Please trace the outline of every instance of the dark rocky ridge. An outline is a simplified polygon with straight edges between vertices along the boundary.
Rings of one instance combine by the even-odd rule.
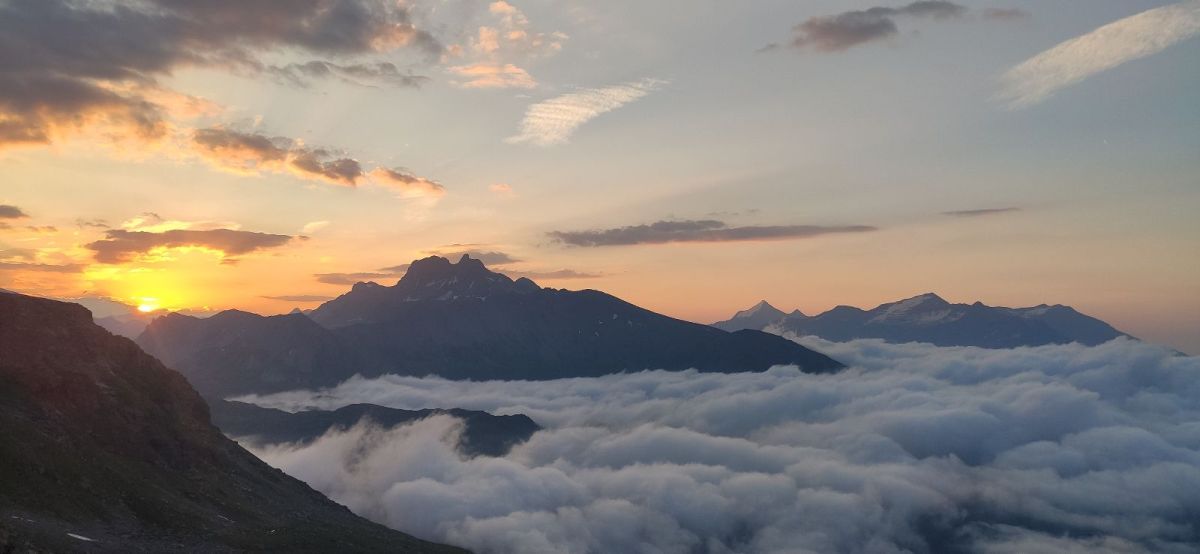
[[[264,551],[315,552],[463,552],[457,549],[426,542],[362,519],[298,481],[265,464],[224,436],[210,423],[208,407],[182,376],[141,351],[131,340],[115,336],[93,324],[90,312],[78,305],[13,294],[0,294],[0,453],[0,552],[155,552],[172,551],[205,552]]]
[[[346,429],[364,421],[387,428],[414,422],[433,415],[447,415],[461,419],[465,424],[458,449],[465,455],[503,456],[514,446],[527,439],[541,428],[525,415],[498,416],[479,411],[452,409],[401,410],[370,404],[354,404],[330,411],[312,410],[292,413],[235,401],[220,400],[212,402],[212,420],[226,435],[260,444],[297,443],[309,443],[331,430]]]
[[[220,396],[331,386],[359,373],[367,378],[387,374],[422,376],[435,375],[451,379],[549,379],[592,376],[649,369],[731,372],[764,370],[774,365],[795,364],[810,372],[836,371],[842,364],[780,337],[754,330],[730,333],[707,326],[663,316],[595,290],[570,291],[542,288],[527,279],[514,280],[489,270],[480,262],[465,256],[457,264],[436,256],[416,261],[394,287],[359,282],[348,292],[309,313],[267,317],[228,311],[204,320],[177,315],[156,319],[138,339],[139,344],[185,374],[204,395]]]
[[[979,302],[972,304],[952,304],[932,292],[867,310],[846,306],[839,306],[816,316],[806,316],[798,311],[764,324],[754,317],[757,313],[738,312],[742,316],[716,324],[725,328],[745,326],[770,329],[775,332],[817,336],[831,341],[844,341],[862,338],[876,338],[894,342],[922,342],[942,346],[974,346],[988,348],[1006,348],[1077,342],[1086,345],[1097,345],[1126,335],[1101,320],[1082,314],[1070,307],[1061,305],[1042,305],[1025,308],[992,307]]]

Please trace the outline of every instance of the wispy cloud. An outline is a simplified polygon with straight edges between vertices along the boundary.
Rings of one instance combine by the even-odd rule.
[[[664,85],[665,81],[654,79],[645,79],[612,86],[581,90],[553,98],[531,105],[527,110],[517,134],[505,140],[509,143],[528,143],[540,146],[549,146],[567,142],[572,134],[582,125],[600,115],[614,110],[643,97]]]
[[[613,246],[645,244],[660,244],[676,242],[729,242],[779,240],[805,238],[830,234],[853,233],[876,231],[876,227],[861,225],[828,226],[812,225],[789,225],[729,227],[726,223],[716,220],[683,220],[679,221],[659,221],[655,223],[608,229],[577,231],[553,231],[547,234],[552,238],[566,245],[588,247]]]
[[[1080,82],[1096,74],[1133,60],[1153,55],[1179,42],[1200,34],[1200,0],[1190,1],[1148,10],[1103,26],[1088,33],[1064,42],[1031,58],[1009,70],[1001,78],[1002,88],[997,98],[1011,109],[1025,108],[1043,101],[1062,89]]]
[[[570,269],[560,269],[562,270],[544,271],[528,271],[502,270],[502,273],[512,278],[519,278],[523,277],[535,280],[544,279],[552,280],[575,279],[586,279],[602,277],[602,273],[583,272]]]
[[[261,296],[261,298],[288,302],[303,303],[311,303],[328,301],[334,298],[330,296],[318,295],[282,295],[278,296]]]
[[[957,217],[974,217],[999,214],[1003,213],[1019,211],[1022,209],[1018,207],[1001,207],[999,208],[986,208],[978,209],[956,210],[942,212],[942,215]]]
[[[530,89],[538,86],[536,81],[525,69],[510,63],[501,64],[483,63],[455,66],[448,69],[452,74],[461,79],[457,84],[464,88],[517,88]]]

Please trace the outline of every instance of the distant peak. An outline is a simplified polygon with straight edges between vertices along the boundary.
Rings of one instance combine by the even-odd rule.
[[[935,293],[931,292],[921,294],[911,298],[911,300],[934,301],[940,303],[946,303],[948,302]]]

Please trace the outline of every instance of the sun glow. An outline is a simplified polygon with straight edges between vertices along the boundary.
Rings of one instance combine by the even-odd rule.
[[[157,299],[154,298],[142,297],[137,307],[137,310],[142,313],[149,313],[159,309],[159,303]]]

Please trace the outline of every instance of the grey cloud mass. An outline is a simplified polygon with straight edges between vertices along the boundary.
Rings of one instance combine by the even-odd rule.
[[[0,219],[19,219],[28,218],[27,214],[17,206],[0,204]]]
[[[828,226],[808,225],[747,226],[729,227],[726,223],[717,220],[682,220],[678,221],[659,221],[654,223],[609,229],[577,231],[554,231],[547,233],[550,237],[566,245],[589,247],[647,244],[659,244],[675,242],[724,242],[798,239],[830,234],[867,232],[876,231],[876,227],[861,225]]]
[[[245,2],[233,0],[151,0],[121,3],[74,0],[9,0],[0,4],[0,117],[0,143],[50,143],[60,135],[94,122],[123,128],[129,134],[149,138],[163,137],[172,102],[191,99],[166,88],[157,80],[185,67],[211,67],[255,75],[268,70],[259,54],[286,49],[304,53],[345,57],[370,54],[410,46],[435,55],[442,47],[429,33],[415,27],[405,5],[385,0],[298,0],[286,2]],[[343,78],[360,71],[350,64],[330,73]]]
[[[411,377],[355,378],[324,392],[298,391],[248,399],[282,409],[333,408],[362,401],[406,409],[460,407],[502,414],[526,413],[545,429],[504,457],[462,458],[453,447],[462,423],[443,416],[387,431],[366,427],[331,434],[303,448],[285,446],[257,450],[258,455],[368,517],[404,531],[490,553],[592,552],[747,553],[770,552],[1194,552],[1200,545],[1200,399],[1200,358],[1177,356],[1167,349],[1123,338],[1097,347],[1063,345],[1005,350],[889,344],[873,340],[833,343],[807,338],[800,341],[852,366],[837,375],[810,375],[782,366],[763,373],[723,374],[650,371],[597,378],[531,382],[463,382]]]
[[[146,253],[157,248],[200,247],[221,251],[225,256],[236,256],[260,250],[282,246],[292,240],[293,236],[227,229],[197,230],[181,230],[158,232],[115,230],[106,231],[105,238],[85,245],[92,251],[97,262],[104,263],[121,263],[130,261],[140,254]]]
[[[261,296],[261,298],[275,300],[290,302],[303,303],[322,302],[331,300],[335,297],[319,295],[282,295],[278,296]]]
[[[794,48],[811,48],[820,52],[838,52],[869,42],[886,38],[899,33],[895,18],[905,16],[938,19],[958,18],[966,13],[967,8],[952,2],[937,0],[916,1],[902,7],[875,7],[864,10],[849,11],[834,15],[813,17],[795,26],[790,44]]]

